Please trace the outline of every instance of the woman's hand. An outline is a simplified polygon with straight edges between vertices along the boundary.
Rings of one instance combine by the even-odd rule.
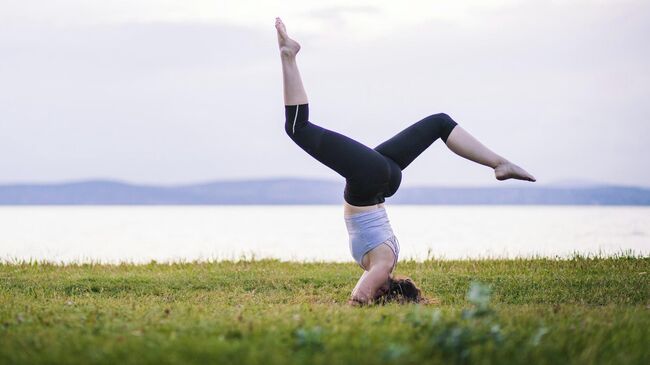
[[[348,300],[347,304],[351,306],[359,307],[363,305],[363,303],[359,301],[354,299],[355,298],[352,298]]]

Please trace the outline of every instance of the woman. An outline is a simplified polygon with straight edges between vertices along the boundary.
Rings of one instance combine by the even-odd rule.
[[[392,276],[399,254],[399,243],[391,228],[384,205],[385,198],[394,195],[401,183],[401,172],[439,137],[455,153],[474,162],[493,168],[497,180],[514,179],[535,181],[534,177],[521,168],[491,151],[474,138],[447,115],[443,113],[430,115],[410,126],[392,138],[372,149],[348,137],[309,122],[308,100],[296,62],[296,56],[301,46],[287,35],[286,28],[280,18],[275,19],[282,64],[285,111],[285,131],[294,142],[313,157],[338,173],[346,179],[344,194],[344,216],[350,239],[350,248],[352,256],[365,271],[353,290],[349,304],[366,304],[381,298],[390,300],[397,298],[418,302],[421,297],[420,291],[410,278],[397,278]]]

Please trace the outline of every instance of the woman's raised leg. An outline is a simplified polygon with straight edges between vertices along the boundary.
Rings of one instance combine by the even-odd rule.
[[[296,56],[301,47],[298,42],[288,37],[285,26],[280,18],[276,18],[275,26],[277,30],[278,41],[282,63],[283,78],[284,100],[285,105],[292,105],[307,104],[308,100],[296,62]]]
[[[375,150],[392,159],[399,165],[402,170],[404,169],[436,140],[440,138],[444,141],[449,149],[460,156],[480,164],[494,168],[496,179],[503,180],[511,178],[530,181],[535,181],[534,177],[518,166],[490,150],[461,127],[445,113],[439,113],[428,116],[408,127],[390,139],[376,147]]]
[[[386,181],[387,167],[385,159],[381,154],[357,141],[339,133],[319,126],[309,121],[309,107],[307,97],[296,62],[296,55],[300,49],[300,45],[288,36],[284,25],[280,18],[275,19],[282,64],[284,91],[285,113],[285,131],[295,143],[314,158],[335,171],[348,180],[379,181]]]
[[[447,139],[446,144],[450,150],[462,157],[483,165],[493,168],[495,173],[495,177],[499,180],[504,180],[512,178],[521,180],[532,181],[537,181],[534,177],[522,168],[512,163],[503,157],[497,154],[485,146],[465,130],[458,125],[452,131]]]

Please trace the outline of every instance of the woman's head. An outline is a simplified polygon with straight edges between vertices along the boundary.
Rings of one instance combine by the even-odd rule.
[[[422,299],[421,291],[415,284],[411,278],[404,276],[391,276],[388,279],[386,292],[381,295],[378,299],[379,301],[388,302],[395,301],[401,303],[410,302],[419,303]]]

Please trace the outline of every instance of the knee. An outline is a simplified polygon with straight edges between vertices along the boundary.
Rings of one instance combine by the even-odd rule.
[[[296,132],[297,133],[299,129],[307,125],[309,113],[308,104],[303,104],[299,105],[285,105],[285,131],[289,137],[293,138]]]
[[[430,115],[428,118],[435,126],[442,140],[446,142],[449,135],[454,128],[457,124],[448,114],[444,113],[438,113]]]
[[[291,120],[287,120],[286,119],[284,129],[285,127],[285,132],[289,137],[293,137],[294,133],[293,121]]]
[[[286,115],[288,116],[285,119],[285,124],[284,126],[285,132],[288,136],[292,138],[295,133],[296,127],[297,127],[294,122],[295,120],[293,116]]]
[[[448,114],[444,113],[437,113],[429,116],[427,118],[439,124],[446,124],[453,120]]]
[[[285,123],[285,132],[294,142],[298,138],[304,138],[299,136],[304,134],[306,130],[311,128],[309,121],[302,121],[286,120]]]

